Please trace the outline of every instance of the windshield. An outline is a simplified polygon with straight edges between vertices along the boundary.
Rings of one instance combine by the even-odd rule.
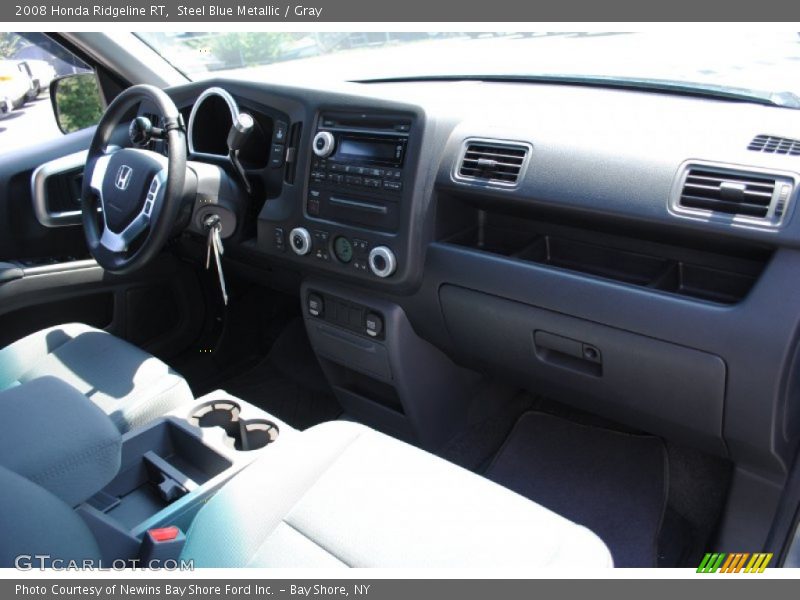
[[[509,32],[497,33],[413,32],[326,33],[239,32],[217,33],[187,32],[140,33],[136,35],[192,80],[221,76],[242,77],[255,80],[317,85],[323,81],[363,81],[399,78],[454,77],[548,77],[648,84],[661,83],[715,91],[730,90],[759,97],[800,95],[800,37],[797,32],[689,31],[676,28],[670,32],[626,33],[553,33]]]

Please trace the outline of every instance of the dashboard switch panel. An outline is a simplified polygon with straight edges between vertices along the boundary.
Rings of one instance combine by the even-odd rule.
[[[385,336],[383,315],[374,309],[329,294],[325,294],[315,291],[309,291],[306,297],[306,305],[308,314],[313,318],[323,320],[332,325],[338,326],[356,334],[374,339],[383,340]]]
[[[285,252],[285,238],[284,229],[281,227],[276,227],[274,230],[274,245],[277,250],[281,252]]]

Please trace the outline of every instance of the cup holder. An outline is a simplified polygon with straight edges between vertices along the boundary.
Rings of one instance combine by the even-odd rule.
[[[272,422],[261,419],[244,420],[240,418],[241,409],[237,403],[227,400],[218,400],[205,403],[193,411],[189,421],[193,425],[201,428],[220,427],[225,431],[227,443],[237,450],[242,451],[256,450],[264,447],[276,440],[279,432],[277,426]]]

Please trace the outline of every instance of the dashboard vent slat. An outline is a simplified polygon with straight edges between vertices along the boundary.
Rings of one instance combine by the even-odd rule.
[[[755,136],[748,146],[748,150],[775,154],[800,156],[800,140],[796,139],[767,135],[764,134]]]
[[[475,181],[482,181],[489,184],[512,185],[517,184],[529,150],[526,146],[497,142],[469,141],[462,156],[457,173],[459,177]]]
[[[764,207],[759,205],[746,203],[741,203],[724,200],[713,200],[708,198],[697,196],[683,195],[681,199],[681,204],[688,207],[705,209],[728,214],[740,214],[762,218],[766,215],[766,211]]]
[[[700,168],[690,168],[686,174],[679,200],[679,205],[686,208],[700,209],[733,215],[742,215],[759,218],[767,217],[774,194],[776,185],[776,179],[741,173],[732,173]]]

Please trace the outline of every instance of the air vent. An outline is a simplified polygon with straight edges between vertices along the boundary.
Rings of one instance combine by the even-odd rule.
[[[723,174],[708,170],[695,168],[688,171],[679,202],[682,207],[705,209],[728,214],[740,214],[760,218],[766,217],[775,191],[775,179],[733,174],[727,173]]]
[[[777,226],[781,221],[785,214],[796,183],[793,176],[763,172],[759,170],[747,171],[715,165],[692,164],[683,170],[683,175],[672,205],[674,210],[679,213],[700,216],[707,220],[749,222],[755,225]]]
[[[512,186],[517,184],[526,160],[528,152],[528,147],[523,145],[489,141],[467,141],[457,173],[458,178],[473,181],[481,181],[491,185]]]
[[[800,140],[775,136],[765,135],[757,135],[748,146],[748,150],[775,154],[800,156]]]

